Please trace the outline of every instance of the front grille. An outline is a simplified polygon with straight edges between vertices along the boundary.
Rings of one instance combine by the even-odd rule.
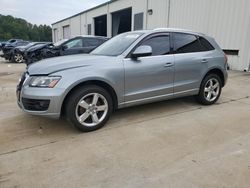
[[[22,98],[22,102],[23,106],[26,110],[33,111],[44,111],[48,110],[50,102],[50,100],[46,100],[32,99]]]

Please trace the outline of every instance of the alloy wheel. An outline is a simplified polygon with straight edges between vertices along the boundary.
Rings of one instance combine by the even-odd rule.
[[[23,56],[20,54],[15,54],[14,58],[15,62],[20,63],[24,62],[23,61]]]
[[[216,100],[220,92],[220,85],[218,80],[214,78],[212,78],[208,80],[205,85],[204,92],[205,99],[210,102],[212,102]]]
[[[108,111],[108,103],[105,97],[102,95],[98,93],[91,93],[86,95],[78,102],[75,112],[78,122],[81,124],[88,127],[93,127],[99,124],[104,120],[107,115]]]

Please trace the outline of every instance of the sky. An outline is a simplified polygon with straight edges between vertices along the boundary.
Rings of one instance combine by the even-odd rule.
[[[29,22],[33,24],[45,24],[50,25],[55,22],[83,11],[90,8],[94,7],[110,0],[0,0],[0,14],[5,15],[11,15],[15,17],[22,18]]]

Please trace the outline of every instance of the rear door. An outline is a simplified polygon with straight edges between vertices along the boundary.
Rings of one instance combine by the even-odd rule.
[[[97,38],[84,38],[83,41],[83,53],[90,53],[92,51],[101,44],[100,40]]]
[[[206,40],[202,37],[199,37],[195,35],[183,33],[173,33],[174,50],[175,66],[174,89],[174,93],[196,92],[199,90],[200,84],[203,74],[208,68],[208,64],[212,58],[212,54],[211,52],[214,48],[208,43],[207,47],[201,44],[200,38]]]

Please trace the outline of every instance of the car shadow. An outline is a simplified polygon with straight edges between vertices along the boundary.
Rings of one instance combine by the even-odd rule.
[[[193,97],[186,97],[184,98],[176,99],[148,104],[126,108],[117,111],[113,113],[108,123],[103,128],[93,132],[84,134],[77,130],[67,121],[63,118],[59,119],[60,120],[46,118],[42,117],[29,115],[19,111],[18,114],[7,117],[9,118],[1,119],[0,122],[1,126],[0,127],[2,133],[5,133],[1,135],[1,143],[0,149],[4,152],[14,151],[18,149],[28,148],[33,147],[50,144],[51,143],[61,142],[66,140],[73,139],[79,136],[90,136],[102,134],[104,132],[109,130],[134,124],[148,121],[154,119],[175,115],[176,114],[185,112],[190,110],[199,109],[200,105],[196,103]]]
[[[8,133],[8,137],[15,133],[15,137],[18,137],[18,133],[26,137],[38,137],[41,139],[46,139],[56,140],[61,138],[65,138],[72,137],[82,134],[81,132],[77,130],[64,118],[56,119],[52,119],[38,116],[34,116],[30,115],[21,112],[17,114],[19,115],[9,117],[4,120],[1,120],[1,124],[5,126],[0,126],[1,130]],[[131,107],[118,110],[112,114],[110,119],[106,125],[106,126],[99,130],[91,133],[94,134],[99,133],[99,132],[136,123],[173,115],[178,113],[200,108],[202,105],[197,104],[193,97],[187,97],[183,98],[164,101],[148,104]]]

